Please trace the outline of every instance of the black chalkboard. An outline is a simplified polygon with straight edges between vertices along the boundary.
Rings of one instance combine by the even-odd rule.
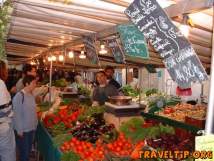
[[[144,35],[145,37],[164,60],[164,64],[165,64],[173,80],[175,80],[181,88],[185,88],[190,87],[191,81],[203,81],[208,79],[207,75],[202,65],[195,52],[192,48],[190,42],[186,39],[175,25],[171,21],[163,10],[158,3],[154,0],[135,0],[125,11],[125,13],[130,19]],[[195,73],[192,75],[188,74],[189,70]],[[188,69],[194,65],[195,70],[190,69]],[[173,63],[177,63],[172,66],[168,65]],[[180,76],[186,77],[183,79],[181,79]],[[176,60],[180,58],[182,60]]]
[[[124,53],[121,48],[118,42],[117,38],[113,38],[115,39],[111,39],[106,42],[108,42],[108,46],[111,50],[114,58],[117,63],[125,63],[125,57]]]
[[[95,39],[94,35],[89,35],[91,36],[83,36],[83,42],[86,50],[86,54],[89,60],[94,64],[98,64],[98,58],[96,49],[95,44]]]

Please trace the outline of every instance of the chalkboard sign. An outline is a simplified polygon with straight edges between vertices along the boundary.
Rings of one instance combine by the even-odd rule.
[[[143,35],[133,24],[129,24],[125,25],[119,25],[118,24],[117,29],[120,34],[120,37],[126,54],[130,56],[138,57],[146,59],[150,58],[149,57],[148,51],[147,44]]]
[[[125,63],[125,56],[117,40],[117,38],[112,39],[108,40],[108,46],[111,50],[114,58],[117,63]]]
[[[157,73],[156,68],[155,69],[154,65],[150,64],[146,64],[145,67],[149,73]]]
[[[186,39],[175,25],[171,21],[163,10],[158,3],[154,0],[135,0],[124,12],[143,34],[145,37],[164,60],[164,63],[170,74],[173,80],[176,81],[181,88],[186,88],[190,87],[192,81],[203,81],[208,79],[207,75],[202,65],[195,52],[191,46],[190,42]]]
[[[96,49],[95,44],[95,36],[93,35],[89,36],[83,36],[83,41],[86,51],[86,55],[90,61],[94,64],[98,64],[98,58]]]

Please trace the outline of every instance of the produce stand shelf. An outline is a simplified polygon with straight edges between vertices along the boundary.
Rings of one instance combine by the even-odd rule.
[[[59,150],[57,149],[59,148],[54,147],[54,144],[50,135],[46,129],[41,122],[40,122],[37,129],[36,134],[36,140],[38,145],[38,149],[39,151],[42,155],[45,161],[60,161],[60,158],[61,154]]]
[[[185,123],[170,119],[165,117],[152,114],[148,113],[146,113],[142,112],[141,115],[146,118],[149,119],[153,119],[169,125],[175,127],[187,130],[192,132],[196,134],[199,130],[203,130],[202,129],[191,125],[185,124]]]

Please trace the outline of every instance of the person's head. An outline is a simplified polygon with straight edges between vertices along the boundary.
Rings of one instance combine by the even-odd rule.
[[[6,64],[4,61],[0,60],[0,79],[3,79],[1,80],[6,81],[8,77],[8,72]]]
[[[105,72],[107,79],[112,79],[114,74],[114,68],[112,66],[108,66],[105,68]]]
[[[78,84],[82,84],[83,82],[82,77],[80,75],[76,75],[75,78],[74,78],[76,83]]]
[[[29,64],[25,64],[23,68],[23,72],[24,76],[28,75],[32,75],[32,76],[36,77],[36,73],[37,75],[36,71],[36,67],[33,66]]]
[[[100,71],[96,73],[96,80],[99,85],[106,85],[107,83],[107,77],[104,71]]]
[[[31,92],[36,88],[37,82],[36,77],[35,77],[31,75],[27,75],[23,78],[23,82],[24,88]]]

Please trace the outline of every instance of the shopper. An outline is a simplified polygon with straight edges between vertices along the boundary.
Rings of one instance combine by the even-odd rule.
[[[113,78],[114,76],[114,68],[110,66],[107,66],[105,69],[105,73],[107,77],[108,83],[114,86],[118,89],[122,88],[121,87],[121,85]]]
[[[0,61],[0,161],[16,161],[15,144],[15,139],[14,132],[12,126],[12,119],[13,113],[11,104],[11,100],[10,95],[6,87],[5,82],[7,78],[7,70],[6,65],[1,59]]]
[[[37,72],[36,74],[36,68],[33,66],[29,64],[25,64],[23,67],[23,73],[22,78],[20,78],[16,84],[16,88],[17,92],[21,91],[24,87],[23,82],[23,78],[27,75],[31,75],[35,77],[36,77]]]
[[[119,93],[116,87],[110,84],[108,84],[107,79],[107,75],[106,77],[105,72],[101,71],[100,71],[96,73],[96,80],[98,84],[98,86],[94,89],[92,98],[93,102],[93,106],[102,105],[107,101],[109,96],[115,96],[119,95]]]
[[[73,92],[78,93],[78,91],[79,87],[84,86],[85,86],[84,82],[80,74],[77,74],[74,78],[75,82],[74,82],[69,86],[71,87]]]
[[[34,135],[37,127],[38,122],[36,114],[36,106],[35,99],[32,93],[36,86],[36,79],[34,76],[30,75],[26,75],[23,79],[23,83],[24,87],[21,91],[17,93],[13,100],[14,116],[14,126],[16,134],[17,147],[20,155],[20,161],[28,161],[30,152],[31,152]]]

